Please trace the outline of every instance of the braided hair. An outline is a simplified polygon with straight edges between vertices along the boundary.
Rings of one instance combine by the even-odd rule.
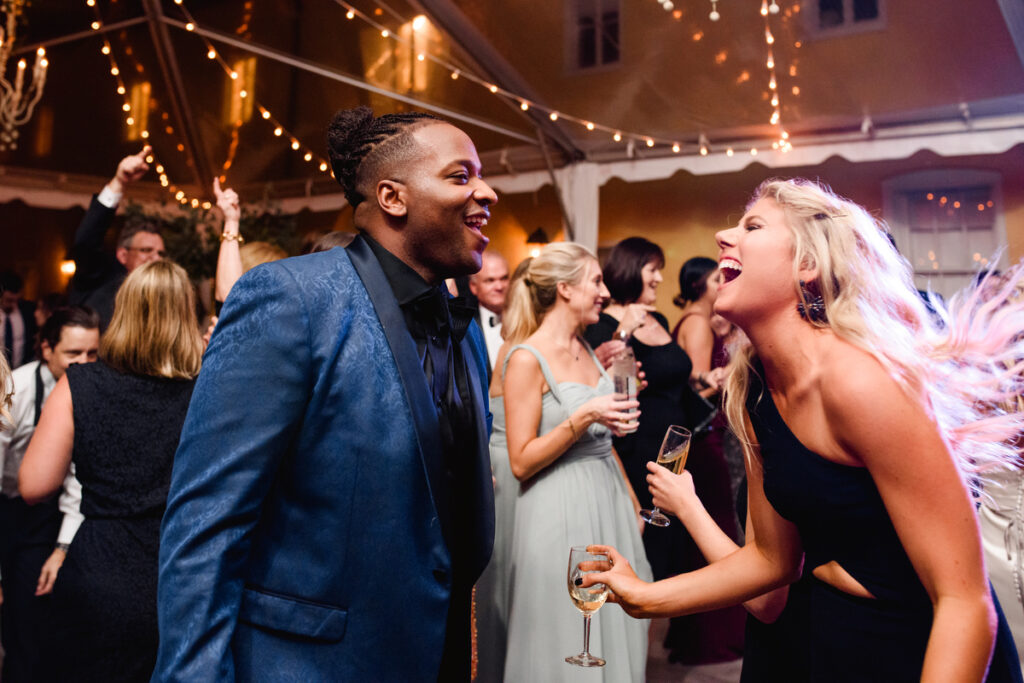
[[[372,109],[366,106],[361,106],[354,109],[342,110],[336,113],[328,129],[328,151],[334,173],[349,203],[354,207],[366,199],[365,193],[370,190],[363,186],[368,179],[374,179],[385,166],[408,158],[414,147],[409,135],[415,128],[427,123],[445,121],[429,114],[415,112],[391,114],[374,117]]]

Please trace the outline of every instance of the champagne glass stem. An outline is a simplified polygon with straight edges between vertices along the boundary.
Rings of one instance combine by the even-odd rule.
[[[590,658],[589,647],[590,632],[591,620],[591,616],[588,612],[583,615],[584,619],[584,646],[583,651],[587,658]]]

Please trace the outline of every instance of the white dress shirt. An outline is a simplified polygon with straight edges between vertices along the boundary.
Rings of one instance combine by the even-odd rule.
[[[503,342],[501,334],[501,329],[502,325],[500,315],[494,313],[482,305],[479,305],[479,317],[488,353],[490,365],[493,370],[497,361],[497,354]],[[494,324],[490,323],[493,318],[495,320]]]
[[[36,374],[38,369],[43,384],[44,400],[54,388],[56,381],[48,367],[40,361],[35,361],[19,367],[12,373],[13,391],[10,422],[4,419],[0,425],[0,492],[7,497],[18,497],[18,469],[35,429]],[[64,516],[58,542],[70,543],[84,517],[80,514],[81,486],[75,477],[73,466],[65,480],[58,504]]]

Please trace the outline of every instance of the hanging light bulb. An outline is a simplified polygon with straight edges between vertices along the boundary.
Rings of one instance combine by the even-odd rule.
[[[677,153],[677,154],[681,151],[681,147],[679,143],[677,142],[673,144],[672,149],[673,153]]]
[[[620,132],[616,131],[613,136],[613,140],[616,142],[620,142],[622,140],[622,136]]]
[[[763,16],[767,16],[769,11],[768,7],[767,0],[762,0],[762,2],[760,10],[760,14]]]
[[[771,4],[767,7],[769,12],[774,15],[779,13],[780,9],[779,5],[777,4],[776,0],[772,0]]]

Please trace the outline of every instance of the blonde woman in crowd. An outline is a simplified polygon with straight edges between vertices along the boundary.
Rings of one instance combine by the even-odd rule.
[[[39,424],[22,462],[19,477],[20,494],[28,503],[40,502],[58,491],[72,461],[83,488],[81,511],[86,518],[75,537],[54,586],[54,643],[60,643],[60,655],[52,658],[52,681],[149,681],[155,662],[158,642],[156,608],[157,561],[161,518],[165,508],[173,459],[204,350],[196,322],[193,288],[183,268],[168,261],[155,261],[139,267],[129,275],[117,293],[113,319],[101,341],[99,362],[71,366],[55,387],[43,409]]]
[[[566,665],[565,657],[579,652],[581,617],[571,602],[565,585],[569,547],[602,541],[622,546],[644,578],[651,578],[639,531],[639,506],[611,444],[612,434],[621,434],[638,403],[614,396],[612,382],[581,335],[582,328],[596,322],[607,294],[598,260],[584,247],[571,243],[551,243],[529,263],[524,275],[510,290],[503,321],[509,352],[496,371],[502,374],[509,467],[520,483],[511,542],[508,635],[504,674],[505,681],[602,681],[620,683],[644,681],[647,652],[646,623],[631,621],[618,611],[601,612],[595,619],[590,649],[608,662],[601,670],[589,670]]]
[[[1012,642],[1001,636],[996,652],[997,615],[986,576],[972,491],[981,472],[1011,463],[1017,455],[1006,442],[1021,429],[1020,413],[993,415],[992,406],[1021,389],[1020,371],[1003,367],[1023,356],[1019,334],[1024,327],[1024,309],[984,305],[977,293],[954,307],[941,328],[931,319],[915,289],[909,264],[893,249],[882,226],[861,207],[810,181],[768,181],[759,187],[738,226],[717,233],[723,277],[714,309],[747,333],[730,363],[725,406],[732,428],[746,440],[752,537],[742,548],[703,569],[651,584],[636,576],[625,557],[610,548],[612,569],[587,576],[583,583],[606,582],[628,614],[645,617],[691,613],[742,601],[795,580],[801,568],[812,575],[806,633],[809,681],[979,681],[992,661],[988,680],[1021,680]]]

